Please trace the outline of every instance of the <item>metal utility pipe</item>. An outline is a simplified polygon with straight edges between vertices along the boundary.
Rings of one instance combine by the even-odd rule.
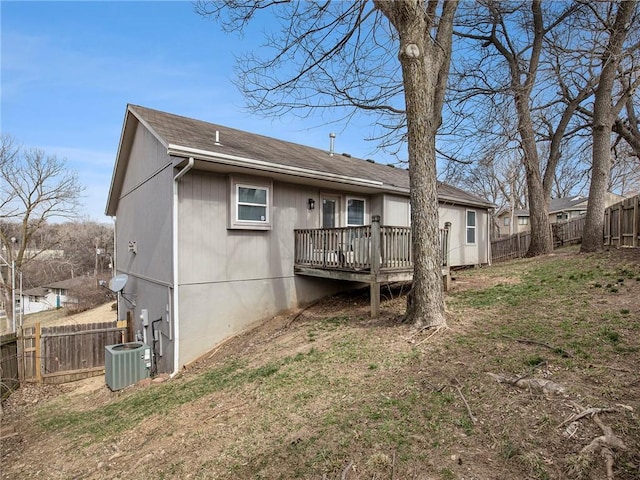
[[[179,342],[180,338],[179,333],[179,261],[178,234],[178,184],[180,179],[193,168],[195,161],[194,157],[189,157],[187,165],[174,176],[173,187],[173,201],[172,210],[173,222],[172,240],[173,246],[173,291],[174,295],[173,304],[173,323],[174,333],[173,338],[174,346],[173,350],[174,358],[174,365],[172,375],[178,374],[180,365],[179,358]]]
[[[12,269],[12,322],[13,332],[16,332],[16,305],[15,286],[16,288],[15,281],[15,261],[12,261],[11,267]]]

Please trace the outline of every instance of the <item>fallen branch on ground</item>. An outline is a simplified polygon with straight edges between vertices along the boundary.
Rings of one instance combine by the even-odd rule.
[[[594,407],[586,409],[571,400],[572,405],[581,410],[557,426],[559,428],[567,424],[571,424],[585,417],[591,417],[600,428],[604,434],[595,438],[580,451],[580,456],[590,455],[599,451],[606,463],[607,480],[614,480],[613,468],[615,463],[614,451],[628,449],[622,440],[614,434],[612,428],[604,424],[600,419],[598,414],[625,410],[633,412],[633,407],[617,403],[615,407],[599,408]],[[486,372],[499,383],[506,383],[521,388],[538,390],[548,394],[566,395],[566,387],[546,379],[526,378],[495,374]],[[575,431],[569,435],[574,436]]]
[[[341,476],[341,480],[346,480],[349,472],[351,469],[353,465],[353,461],[350,461],[347,466],[343,469]]]
[[[423,326],[410,335],[406,340],[409,342],[411,342],[415,336],[416,336],[422,332],[430,328],[429,326]]]
[[[594,407],[586,409],[579,413],[574,414],[569,418],[557,426],[557,429],[565,425],[581,419],[588,416],[592,417],[600,413],[606,413],[619,411],[622,409],[630,411],[634,411],[632,407],[620,404],[615,407],[599,408]]]
[[[572,359],[573,355],[565,350],[559,347],[554,346],[547,343],[529,339],[512,337],[508,335],[503,334],[500,336],[522,343],[536,345],[544,347],[558,353],[563,357]]]
[[[434,386],[434,385],[427,380],[423,378],[422,383],[423,383],[427,385],[431,388],[433,392],[440,393],[445,389],[448,385],[445,384],[439,387]]]
[[[613,480],[614,476],[613,472],[614,460],[613,451],[617,449],[620,450],[626,450],[627,448],[620,438],[615,435],[610,427],[602,423],[597,414],[593,415],[594,422],[601,428],[603,435],[595,438],[591,443],[583,448],[580,453],[583,454],[592,454],[599,450],[601,454],[605,459],[606,463],[607,475],[607,480]]]
[[[395,480],[396,461],[396,453],[394,452],[392,456],[392,461],[391,470],[392,468],[391,476],[391,480]]]
[[[477,420],[473,414],[469,405],[466,399],[461,390],[460,383],[456,378],[455,380],[457,384],[458,385],[454,385],[463,401],[466,407],[469,416],[473,424],[477,424]]]
[[[415,346],[418,346],[427,341],[436,335],[445,330],[447,330],[450,328],[446,324],[442,325],[436,326],[433,332],[427,337],[416,343]],[[433,328],[431,327],[426,327],[429,328]]]
[[[529,378],[514,377],[495,374],[488,372],[490,376],[500,383],[503,383],[515,386],[519,388],[533,390],[542,392],[548,395],[550,394],[555,395],[565,395],[567,392],[565,387],[547,379]]]
[[[629,369],[618,367],[607,365],[589,364],[588,367],[601,368],[605,368],[610,370],[622,372],[627,373],[635,373],[634,371]]]

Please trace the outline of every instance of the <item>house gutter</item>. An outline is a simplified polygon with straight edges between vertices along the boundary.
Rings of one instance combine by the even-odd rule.
[[[170,143],[167,149],[168,155],[179,156],[192,155],[204,160],[212,160],[222,164],[241,167],[251,167],[259,170],[324,180],[332,180],[336,182],[371,187],[381,187],[384,185],[382,181],[371,180],[318,171],[297,167],[279,164],[214,152],[176,145]]]
[[[173,333],[174,347],[174,364],[172,376],[178,373],[180,368],[179,355],[179,342],[180,338],[179,331],[179,318],[180,314],[179,305],[179,264],[178,231],[178,184],[181,178],[192,169],[195,163],[194,157],[189,157],[187,165],[174,176],[173,181],[172,223],[172,240],[173,246],[172,250],[173,258],[173,322],[174,331]]]

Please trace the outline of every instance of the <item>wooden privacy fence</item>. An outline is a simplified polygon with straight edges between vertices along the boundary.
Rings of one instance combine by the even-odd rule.
[[[4,398],[7,393],[15,389],[19,384],[17,345],[17,335],[14,333],[4,335],[0,336],[0,398]]]
[[[604,245],[620,247],[640,247],[640,194],[617,203],[606,208],[604,214]],[[526,252],[530,243],[530,233],[516,234],[506,238],[491,241],[492,261],[496,262],[512,258],[522,257]],[[568,221],[552,224],[552,232],[555,247],[580,242],[581,240],[586,218],[582,217]]]
[[[524,233],[518,233],[505,238],[495,240],[491,242],[491,248],[492,262],[504,261],[509,259],[522,257],[526,254],[531,242],[531,232],[526,232]]]
[[[18,341],[18,359],[22,360],[19,369],[22,380],[49,383],[63,383],[99,375],[103,372],[105,361],[105,346],[125,342],[126,328],[117,327],[117,321],[89,324],[80,324],[46,327],[41,327],[39,323],[32,327],[23,328],[21,337]]]
[[[604,228],[604,244],[619,247],[623,246],[636,247],[640,246],[640,195],[630,198],[628,198],[605,209]]]
[[[582,216],[582,217],[566,221],[559,222],[551,225],[554,244],[554,247],[568,245],[581,242],[585,223],[586,217]]]

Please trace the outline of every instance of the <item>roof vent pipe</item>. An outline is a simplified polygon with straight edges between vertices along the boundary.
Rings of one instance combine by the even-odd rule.
[[[332,132],[333,133],[329,133],[330,141],[330,148],[329,152],[330,156],[333,156],[334,154],[334,144],[336,136],[336,134]]]
[[[217,130],[216,129],[215,136],[215,143],[213,143],[217,146],[221,146],[220,139],[219,131]]]

